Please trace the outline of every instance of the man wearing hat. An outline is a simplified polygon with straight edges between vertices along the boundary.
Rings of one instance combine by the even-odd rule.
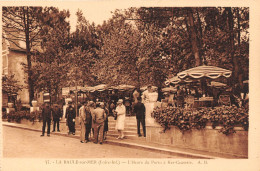
[[[104,109],[101,108],[102,105],[104,105],[102,102],[101,103],[97,103],[96,105],[96,109],[93,110],[93,116],[94,132],[94,143],[96,143],[97,144],[99,140],[100,144],[104,143],[103,142],[103,136],[104,126],[104,122],[106,118],[106,114]]]
[[[138,101],[139,102],[134,105],[134,112],[136,115],[137,125],[137,129],[138,133],[137,131],[139,137],[142,136],[140,130],[140,122],[142,125],[144,136],[145,137],[146,137],[146,133],[145,120],[145,107],[143,103],[141,103],[141,97],[139,97],[137,99]]]
[[[42,134],[41,136],[44,136],[45,132],[46,122],[47,124],[47,136],[50,136],[50,132],[51,116],[51,109],[49,101],[45,101],[44,106],[42,110],[42,117],[43,121]]]
[[[69,133],[67,134],[71,134],[71,132],[74,136],[75,134],[75,124],[76,112],[72,105],[72,104],[71,100],[69,103],[68,101],[68,105],[69,105],[66,110],[66,114],[65,118],[67,119],[67,124],[69,128]]]

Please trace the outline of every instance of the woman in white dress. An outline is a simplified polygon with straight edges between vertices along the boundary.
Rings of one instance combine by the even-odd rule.
[[[117,103],[118,103],[118,104],[115,111],[117,113],[117,117],[115,129],[118,131],[119,135],[117,138],[118,139],[122,139],[124,138],[124,134],[123,132],[125,123],[126,109],[124,105],[123,104],[123,100],[121,99],[119,99]]]

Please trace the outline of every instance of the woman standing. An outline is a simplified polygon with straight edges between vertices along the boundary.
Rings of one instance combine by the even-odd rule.
[[[118,135],[117,139],[123,139],[124,137],[124,133],[123,133],[125,122],[126,109],[124,105],[123,104],[123,100],[121,99],[119,99],[117,103],[118,103],[118,106],[117,106],[115,111],[117,115],[116,125],[115,129],[118,130],[119,136]]]

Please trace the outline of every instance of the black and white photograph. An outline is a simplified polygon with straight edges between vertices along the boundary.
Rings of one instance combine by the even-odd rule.
[[[27,3],[1,5],[2,54],[1,117],[2,161],[11,159],[22,160],[28,158],[37,159],[50,170],[54,167],[77,166],[84,170],[95,165],[131,167],[159,166],[180,169],[182,165],[186,167],[201,166],[221,160],[238,161],[248,161],[250,157],[250,138],[257,133],[250,134],[250,130],[257,129],[251,123],[256,115],[252,114],[251,95],[249,100],[249,88],[252,81],[250,68],[258,64],[248,65],[251,58],[251,24],[251,7],[245,5],[237,6],[188,6],[145,4],[139,6],[134,4],[109,6],[103,1],[88,4],[87,1],[75,4],[71,1],[64,4],[60,3],[34,4]],[[14,167],[2,164],[2,170]],[[24,170],[34,170],[38,167],[29,168]]]

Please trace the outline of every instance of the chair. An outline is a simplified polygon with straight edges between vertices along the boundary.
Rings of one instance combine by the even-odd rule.
[[[221,105],[231,106],[231,102],[230,97],[229,95],[220,95],[219,98],[218,102],[220,106]]]

